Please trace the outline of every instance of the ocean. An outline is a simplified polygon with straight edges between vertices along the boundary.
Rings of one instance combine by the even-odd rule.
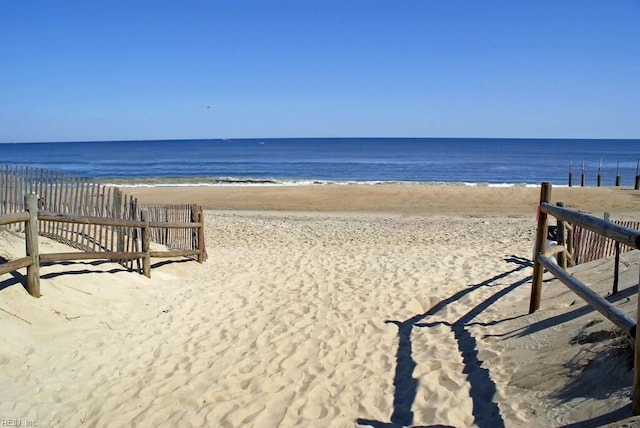
[[[77,176],[109,182],[143,185],[190,184],[213,185],[255,185],[349,183],[379,184],[391,182],[503,186],[536,185],[545,180],[557,185],[567,185],[571,167],[574,185],[579,185],[583,166],[587,186],[595,186],[599,169],[602,176],[602,186],[613,186],[617,172],[624,186],[634,186],[640,155],[640,140],[517,139],[413,138],[292,138],[288,139],[233,139],[26,143],[0,143],[0,163],[36,167],[61,171]]]

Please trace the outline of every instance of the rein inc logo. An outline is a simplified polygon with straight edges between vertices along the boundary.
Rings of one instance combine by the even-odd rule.
[[[0,427],[37,427],[38,423],[36,419],[18,418],[8,418],[4,417],[0,419]]]

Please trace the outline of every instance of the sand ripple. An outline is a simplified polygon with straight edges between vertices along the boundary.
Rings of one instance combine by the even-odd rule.
[[[151,281],[123,271],[105,275],[96,265],[67,266],[63,268],[96,270],[82,275],[60,275],[43,283],[44,297],[24,304],[20,290],[5,289],[6,308],[33,322],[32,326],[1,313],[0,325],[9,347],[0,360],[3,386],[0,414],[39,419],[41,426],[179,426],[336,427],[438,424],[464,426],[503,420],[525,421],[529,410],[522,402],[504,400],[509,377],[487,372],[486,360],[499,367],[503,358],[482,340],[482,324],[504,318],[492,305],[473,311],[501,291],[514,291],[523,302],[529,290],[512,285],[531,274],[518,258],[530,255],[534,224],[530,219],[430,218],[408,216],[208,212],[207,217],[208,263],[177,263],[154,267]],[[50,311],[46,316],[32,316],[35,310]],[[57,316],[48,307],[72,316]],[[87,294],[72,290],[68,286],[84,290]]]

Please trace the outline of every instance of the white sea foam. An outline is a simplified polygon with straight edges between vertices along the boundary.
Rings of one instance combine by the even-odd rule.
[[[393,180],[389,181],[379,180],[360,181],[352,180],[341,181],[333,180],[319,180],[303,179],[299,180],[283,179],[261,179],[222,177],[211,177],[201,178],[188,178],[172,179],[160,178],[138,179],[134,178],[128,179],[124,178],[103,181],[104,185],[126,188],[180,187],[266,187],[289,186],[322,186],[326,185],[347,186],[353,185],[366,186],[402,185],[443,186],[486,187],[538,187],[540,183],[496,183],[476,182],[412,181]]]

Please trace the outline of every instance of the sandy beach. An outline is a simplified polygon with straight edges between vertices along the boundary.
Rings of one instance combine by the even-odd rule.
[[[203,186],[181,187],[123,187],[125,193],[138,197],[144,203],[200,203],[205,209],[222,210],[345,212],[393,213],[420,215],[507,216],[534,216],[539,199],[539,187],[502,187],[451,185],[407,184],[381,184],[374,185],[263,186]],[[552,198],[554,202],[563,201],[567,207],[601,215],[606,207],[612,213],[633,213],[640,205],[640,192],[627,187],[553,187]]]
[[[206,262],[153,260],[150,280],[104,260],[62,263],[42,267],[41,299],[28,297],[17,274],[0,275],[0,382],[0,417],[43,426],[291,427],[558,426],[634,426],[640,419],[631,417],[632,364],[630,345],[610,322],[592,310],[560,283],[546,276],[540,311],[528,315],[532,253],[539,189],[417,185],[339,186],[260,186],[123,188],[144,203],[201,203],[206,209],[206,240],[209,257]],[[639,218],[640,192],[625,188],[554,188],[552,200],[600,216],[608,210],[614,218]],[[637,251],[623,254],[619,294],[610,301],[635,316],[639,271]],[[576,267],[573,273],[603,295],[610,293],[614,262],[604,259]],[[0,255],[8,260],[25,254],[21,235],[0,230]],[[41,253],[60,251],[61,244],[41,239]]]

